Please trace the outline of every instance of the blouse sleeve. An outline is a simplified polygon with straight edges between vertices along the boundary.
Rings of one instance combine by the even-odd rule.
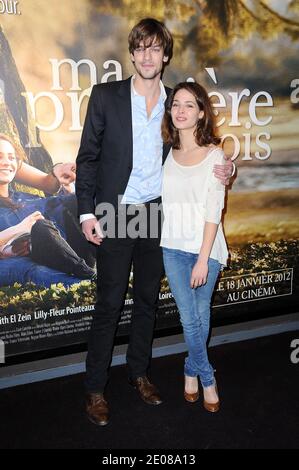
[[[219,179],[215,177],[212,168],[211,173],[209,179],[208,191],[207,196],[205,221],[208,222],[214,223],[218,225],[220,223],[224,206],[225,194],[225,187]],[[213,166],[216,164],[225,164],[224,153],[220,148],[215,159],[213,159]]]

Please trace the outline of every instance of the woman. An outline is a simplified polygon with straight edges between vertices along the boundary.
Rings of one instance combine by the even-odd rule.
[[[184,397],[189,402],[195,402],[199,398],[198,375],[203,388],[203,405],[209,412],[219,411],[219,400],[213,368],[209,362],[207,352],[207,339],[209,334],[211,297],[220,271],[227,261],[228,253],[221,223],[222,211],[224,206],[225,188],[213,173],[213,165],[224,163],[224,153],[216,146],[221,142],[214,132],[213,111],[209,98],[204,88],[197,83],[179,83],[174,89],[168,103],[162,125],[162,133],[164,141],[172,146],[164,166],[162,196],[164,219],[161,240],[165,269],[169,284],[178,307],[189,354],[185,362],[185,384]]]
[[[23,151],[9,137],[0,134],[0,244],[1,270],[3,275],[5,268],[9,269],[9,265],[3,265],[3,260],[19,257],[19,271],[22,270],[21,257],[28,256],[36,263],[56,271],[81,279],[89,279],[95,277],[95,272],[93,268],[95,261],[77,223],[74,215],[75,195],[63,195],[45,198],[41,198],[31,194],[12,191],[10,186],[22,163],[23,157]],[[44,279],[40,279],[40,283],[45,285]]]

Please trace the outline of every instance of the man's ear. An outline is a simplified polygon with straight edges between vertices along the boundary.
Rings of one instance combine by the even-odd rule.
[[[130,57],[132,62],[134,63],[135,61],[134,55],[131,53],[130,52]]]
[[[163,57],[163,62],[168,62],[168,57],[166,56]]]

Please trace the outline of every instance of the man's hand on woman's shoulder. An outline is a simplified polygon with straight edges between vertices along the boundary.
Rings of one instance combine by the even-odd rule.
[[[231,159],[229,157],[225,156],[224,155],[225,160],[225,164],[223,165],[218,164],[214,165],[214,174],[216,178],[220,179],[223,185],[229,185],[230,181],[230,178],[234,175],[235,171],[235,166]]]

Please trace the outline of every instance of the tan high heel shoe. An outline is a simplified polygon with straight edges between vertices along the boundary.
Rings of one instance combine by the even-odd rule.
[[[199,390],[196,391],[198,392],[192,393],[188,393],[184,388],[184,397],[186,401],[190,403],[194,403],[198,401],[199,397]]]
[[[208,402],[204,399],[203,401],[203,405],[206,410],[213,413],[218,412],[220,408],[220,404],[218,390],[216,380],[215,383],[215,390],[218,397],[218,401],[216,403],[212,403]]]

